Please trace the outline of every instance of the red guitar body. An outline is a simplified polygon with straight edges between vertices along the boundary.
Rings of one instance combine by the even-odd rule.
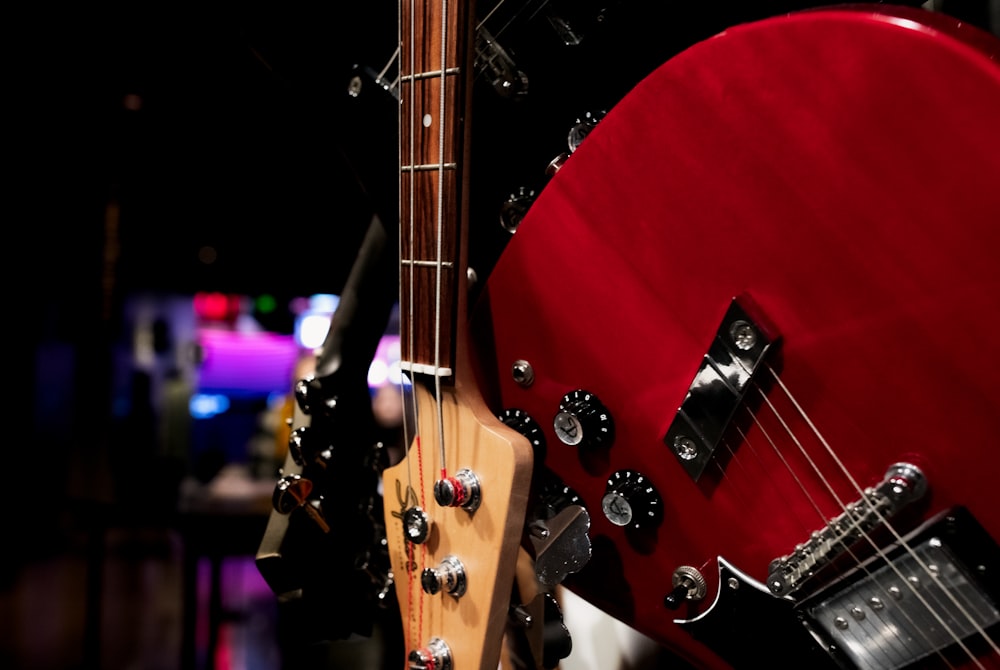
[[[495,359],[481,371],[498,390],[495,410],[518,408],[538,422],[545,438],[542,467],[578,494],[590,515],[593,558],[564,585],[702,668],[825,666],[832,647],[839,667],[949,667],[1000,667],[995,617],[1000,531],[1000,354],[1000,50],[991,36],[941,15],[881,6],[854,6],[802,12],[733,28],[685,51],[657,69],[605,117],[539,195],[491,275],[475,314],[474,330],[491,333]],[[982,608],[965,623],[938,622],[926,628],[962,629],[959,644],[907,639],[882,662],[874,649],[897,629],[876,626],[880,608],[851,611],[850,586],[879,569],[879,553],[913,552],[921,527],[939,537],[958,507],[977,522],[979,534],[958,532],[954,544],[972,545],[972,558],[957,557],[946,567],[961,576],[961,609]],[[677,411],[692,394],[728,309],[738,295],[757,333],[773,340],[772,350],[742,394],[724,433],[702,474],[691,475],[672,441]],[[878,485],[897,462],[920,472],[926,492],[839,557],[786,598],[767,592],[769,564],[795,549],[861,497],[860,488]],[[579,390],[593,395],[613,420],[613,439],[604,439],[605,424],[579,407],[584,441],[567,445],[553,427],[565,396]],[[656,500],[617,497],[653,520],[639,530],[618,524],[601,508],[617,475],[654,487]],[[820,637],[814,652],[766,634],[804,626]],[[692,583],[678,604],[668,601],[684,565],[705,579],[702,595]],[[932,579],[925,557],[897,563],[900,579]],[[841,655],[840,616],[867,661]],[[510,373],[517,360],[531,367],[532,384]],[[847,601],[827,601],[837,588],[848,588]],[[855,633],[865,615],[875,629]],[[751,600],[730,600],[750,590]]]

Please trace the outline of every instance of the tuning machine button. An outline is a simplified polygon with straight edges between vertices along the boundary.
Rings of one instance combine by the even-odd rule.
[[[471,513],[477,509],[481,501],[481,487],[479,478],[469,469],[461,469],[452,477],[444,477],[436,481],[434,485],[434,496],[439,505],[446,507],[460,507]]]
[[[318,410],[326,412],[334,410],[338,402],[336,395],[329,395],[324,391],[321,379],[311,376],[297,380],[293,387],[293,394],[297,404],[303,413],[311,415]]]
[[[618,470],[608,479],[606,492],[602,500],[602,510],[609,521],[615,525],[638,530],[654,527],[659,524],[663,517],[663,505],[661,496],[646,476],[634,470]]]
[[[602,110],[596,110],[594,111],[589,111],[575,121],[568,132],[567,141],[570,153],[574,153],[590,133],[605,116],[606,112]]]
[[[299,508],[303,509],[314,520],[324,533],[328,533],[331,529],[322,514],[313,504],[309,497],[313,487],[313,482],[297,474],[281,476],[276,485],[272,497],[272,505],[277,512],[287,515]]]
[[[559,405],[559,410],[553,419],[553,427],[556,435],[561,442],[567,445],[588,448],[606,448],[611,446],[614,438],[614,422],[610,413],[597,396],[583,389],[578,389],[564,396]]]
[[[511,193],[502,205],[500,211],[500,225],[509,233],[513,234],[516,230],[527,213],[530,207],[534,202],[536,195],[535,191],[523,186],[515,193]]]
[[[315,436],[308,426],[300,426],[291,431],[288,442],[289,451],[294,462],[302,466],[313,464],[326,468],[333,456],[333,447],[329,445],[320,445],[316,443]]]
[[[587,112],[576,120],[569,130],[567,136],[568,151],[560,154],[549,162],[545,170],[546,176],[552,177],[564,166],[572,154],[576,152],[585,139],[605,116],[606,112],[602,110],[596,110]]]
[[[431,639],[425,647],[412,650],[408,656],[408,670],[452,670],[452,655],[449,647],[440,637]]]
[[[437,568],[427,568],[422,571],[421,578],[421,586],[424,592],[433,595],[443,590],[447,593],[457,598],[464,594],[467,586],[465,568],[457,557],[449,555],[445,557]]]

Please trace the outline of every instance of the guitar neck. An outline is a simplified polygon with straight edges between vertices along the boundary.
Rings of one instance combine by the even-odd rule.
[[[469,101],[472,3],[432,0],[425,2],[401,2],[400,51],[400,275],[401,309],[402,359],[414,365],[414,370],[447,376],[454,370],[456,334],[464,319],[463,307],[465,263],[462,241],[466,207],[463,188]],[[432,327],[412,323],[416,318],[430,319]]]

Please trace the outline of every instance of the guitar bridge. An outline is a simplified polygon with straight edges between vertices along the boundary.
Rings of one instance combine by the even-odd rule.
[[[674,419],[663,440],[692,479],[698,481],[715,453],[756,372],[778,342],[778,334],[746,294],[733,299]]]

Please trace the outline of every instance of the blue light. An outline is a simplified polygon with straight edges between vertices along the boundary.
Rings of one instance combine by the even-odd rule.
[[[211,418],[228,410],[230,406],[230,401],[227,396],[220,394],[208,394],[196,393],[191,396],[189,403],[189,411],[192,417],[196,419],[206,419]]]

